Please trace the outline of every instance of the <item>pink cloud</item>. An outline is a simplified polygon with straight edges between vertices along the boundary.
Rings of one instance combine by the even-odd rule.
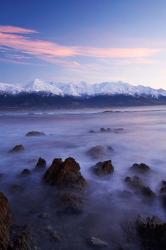
[[[13,26],[0,26],[0,46],[4,46],[18,51],[18,52],[31,55],[47,61],[53,62],[56,58],[78,57],[78,56],[102,58],[146,58],[151,57],[155,55],[161,51],[157,49],[141,48],[96,48],[92,47],[70,46],[63,46],[51,41],[34,39],[28,34],[34,33],[38,33],[37,31]]]
[[[34,33],[38,33],[37,31],[30,29],[23,28],[19,27],[11,26],[4,26],[0,25],[0,32],[5,33],[13,33],[20,34],[18,33],[27,34]]]

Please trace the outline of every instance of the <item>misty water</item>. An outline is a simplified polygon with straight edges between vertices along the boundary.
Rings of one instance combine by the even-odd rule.
[[[75,250],[92,249],[87,243],[88,238],[94,236],[108,242],[109,246],[108,249],[140,249],[139,243],[133,229],[127,227],[128,223],[136,218],[138,214],[145,216],[156,215],[165,220],[165,211],[158,196],[160,185],[162,180],[166,179],[166,106],[156,106],[158,107],[118,108],[101,110],[84,109],[86,110],[34,111],[28,111],[0,112],[0,125],[1,129],[0,138],[1,145],[0,150],[1,161],[0,162],[0,173],[4,175],[0,178],[0,190],[4,192],[10,201],[14,223],[21,225],[27,225],[38,248],[43,250],[64,249]],[[56,187],[51,187],[43,183],[42,178],[45,170],[38,172],[34,171],[35,164],[40,156],[47,161],[48,168],[54,158],[61,158],[65,159],[70,156],[74,157],[80,165],[82,175],[86,178],[88,185],[84,194],[84,202],[83,213],[76,215],[59,215],[56,194]],[[124,177],[133,175],[129,170],[133,163],[141,163],[145,163],[151,167],[150,173],[141,176],[142,180],[148,186],[156,193],[156,197],[153,201],[149,201],[144,197],[136,194],[128,187],[124,181]],[[91,167],[100,161],[108,160],[111,159],[115,170],[113,175],[107,178],[95,176],[91,171]],[[108,150],[97,158],[91,157],[86,151],[97,145],[114,149]],[[61,237],[61,241],[55,241],[48,233],[46,229],[49,225],[56,230]],[[25,147],[25,151],[13,154],[8,151],[17,144],[21,144]],[[25,136],[26,133],[35,130],[45,132],[46,136],[30,137]],[[31,176],[21,177],[20,172],[26,168],[32,170]],[[13,192],[12,187],[13,184],[20,184],[24,189],[20,192]],[[115,129],[109,132],[100,132],[101,127]],[[41,213],[47,213],[47,217],[42,219]],[[89,132],[94,129],[94,133]],[[117,130],[119,127],[124,129]]]

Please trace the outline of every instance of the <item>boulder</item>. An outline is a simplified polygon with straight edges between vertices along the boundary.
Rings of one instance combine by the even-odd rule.
[[[35,169],[38,170],[42,169],[46,167],[46,163],[45,159],[44,159],[40,157],[38,160],[37,165],[36,163]]]
[[[106,160],[108,161],[99,162],[94,166],[92,167],[92,171],[98,176],[105,176],[110,175],[114,172],[114,168],[112,164],[112,161],[110,160]]]
[[[129,176],[125,178],[125,181],[130,188],[142,195],[149,198],[153,198],[155,197],[155,193],[150,189],[150,187],[144,185],[144,184],[141,179],[137,176],[135,176],[129,177]]]
[[[142,174],[149,172],[150,171],[150,167],[147,165],[143,163],[138,164],[136,163],[131,166],[133,167],[130,167],[130,170],[137,173],[144,173]]]
[[[45,182],[51,185],[56,185],[62,188],[77,188],[81,189],[86,186],[86,181],[82,175],[81,174],[80,169],[80,165],[76,162],[74,158],[70,157],[63,161],[62,159],[58,158],[54,159],[51,165],[48,169],[44,175],[44,178]]]
[[[44,136],[46,134],[44,132],[36,131],[31,131],[27,133],[26,136]]]
[[[24,151],[24,146],[20,144],[21,145],[17,145],[12,148],[9,152],[14,153],[20,152]]]
[[[11,219],[11,215],[10,208],[8,200],[5,195],[1,192],[0,193],[0,249],[3,250],[7,250],[9,243],[10,239],[10,235]]]
[[[21,176],[27,176],[31,175],[31,171],[28,169],[23,169],[21,173]]]
[[[166,248],[166,222],[165,222],[161,220],[157,217],[150,217],[144,218],[140,216],[137,218],[136,225],[137,231],[140,237],[143,248],[143,249],[154,250],[165,250]]]
[[[95,146],[91,148],[87,151],[87,154],[91,157],[95,159],[98,159],[106,155],[112,151],[113,151],[112,147],[110,146],[105,147],[107,146],[96,145],[98,146]]]

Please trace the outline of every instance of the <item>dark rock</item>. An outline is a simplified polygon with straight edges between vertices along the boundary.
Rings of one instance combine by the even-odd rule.
[[[62,207],[62,213],[69,214],[78,214],[82,213],[82,209],[83,203],[81,196],[80,196],[77,194],[69,192],[66,192],[62,194],[60,198],[61,199]]]
[[[25,169],[21,172],[21,176],[27,176],[31,175],[31,171],[29,169]]]
[[[143,184],[141,179],[137,176],[129,177],[128,175],[125,179],[125,181],[128,185],[130,187],[133,189],[138,189],[142,188]]]
[[[111,132],[111,129],[109,128],[100,128],[100,132]]]
[[[123,132],[125,130],[122,128],[116,128],[111,130],[113,131],[111,132],[118,133]]]
[[[45,134],[45,133],[38,131],[31,131],[27,133],[26,136],[44,136]]]
[[[95,133],[95,131],[94,130],[90,130],[89,133]]]
[[[129,187],[133,189],[135,191],[141,194],[146,197],[153,198],[155,197],[155,193],[150,189],[150,187],[144,185],[144,184],[141,179],[137,176],[132,176],[134,177],[127,177],[125,178],[125,182],[127,183]]]
[[[14,153],[20,152],[24,151],[24,146],[20,144],[21,145],[17,145],[12,148],[9,152]]]
[[[99,162],[93,167],[92,166],[92,170],[96,175],[101,176],[111,175],[114,171],[114,166],[113,168],[112,161],[110,160],[107,161]]]
[[[80,168],[79,164],[76,162],[74,158],[70,157],[63,161],[61,160],[63,159],[56,158],[58,159],[54,159],[51,165],[46,172],[44,176],[44,178],[45,182],[51,185],[56,185],[63,188],[77,188],[81,189],[86,186],[86,181],[82,175],[81,176]]]
[[[45,159],[41,158],[39,158],[37,163],[35,167],[35,169],[38,169],[36,170],[41,169],[42,169],[46,167],[46,163]]]
[[[1,192],[0,193],[0,249],[3,250],[7,250],[9,244],[10,236],[11,219],[11,215],[10,208],[8,200],[5,195]]]
[[[160,191],[160,198],[164,207],[166,208],[166,181],[162,181]]]
[[[161,220],[157,217],[150,217],[144,218],[140,216],[137,219],[136,224],[138,233],[141,239],[141,242],[144,249],[153,250],[165,250],[166,248],[166,223]]]
[[[111,146],[106,147],[104,146],[99,145],[95,146],[91,148],[87,151],[87,154],[91,157],[95,159],[98,159],[106,155],[112,151],[113,150]]]
[[[130,169],[131,170],[138,173],[145,173],[150,171],[150,167],[147,165],[143,163],[139,164],[135,163],[135,165],[134,163]]]

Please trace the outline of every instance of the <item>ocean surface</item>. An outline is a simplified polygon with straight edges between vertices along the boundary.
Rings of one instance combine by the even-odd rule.
[[[87,238],[94,236],[109,242],[109,249],[117,249],[122,246],[126,249],[140,249],[137,241],[130,242],[127,240],[125,225],[139,214],[146,216],[156,215],[165,221],[166,217],[165,209],[158,198],[160,185],[162,180],[166,179],[166,106],[151,107],[139,107],[127,108],[71,110],[29,111],[0,112],[0,174],[3,174],[0,180],[0,191],[3,191],[9,199],[13,214],[13,219],[16,224],[22,225],[26,224],[29,227],[36,244],[41,250],[66,249],[74,250],[83,249],[91,249],[86,242]],[[48,187],[42,183],[42,177],[45,172],[35,172],[34,167],[39,157],[45,158],[49,167],[54,158],[61,158],[65,159],[70,156],[74,157],[80,165],[82,175],[88,180],[88,186],[85,196],[85,205],[82,214],[75,216],[59,216],[57,212],[56,195],[56,190],[52,187]],[[124,177],[133,175],[129,170],[133,163],[141,163],[143,162],[150,166],[151,170],[149,174],[141,176],[143,182],[153,190],[156,194],[156,198],[153,202],[149,202],[144,198],[133,193],[129,188],[124,181]],[[98,162],[111,159],[115,170],[113,175],[109,178],[103,178],[95,176],[90,169]],[[62,241],[57,242],[48,235],[46,227],[51,225],[62,237]],[[105,149],[104,153],[96,157],[89,154],[88,151],[99,144]],[[25,148],[24,152],[16,153],[8,153],[17,144],[22,144]],[[45,133],[45,136],[28,137],[24,135],[30,131],[40,131]],[[20,172],[26,168],[32,170],[31,175],[26,177],[20,177]],[[13,192],[12,185],[16,184],[23,186],[23,192]],[[101,132],[100,128],[110,128],[112,131],[105,132]],[[42,213],[47,213],[49,217],[42,219],[40,215]],[[128,191],[127,196],[123,194]]]

